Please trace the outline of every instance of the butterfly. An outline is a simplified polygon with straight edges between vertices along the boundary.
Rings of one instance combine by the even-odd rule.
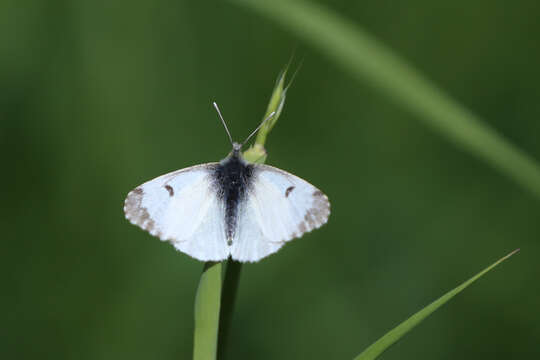
[[[200,261],[221,261],[229,258],[241,262],[255,262],[279,250],[285,243],[325,224],[330,214],[330,204],[326,195],[306,181],[292,174],[272,166],[247,162],[242,156],[242,147],[274,113],[265,119],[242,144],[234,142],[218,107],[213,103],[232,143],[232,151],[227,157],[219,162],[196,165],[166,174],[144,183],[128,193],[124,208],[125,216],[129,221],[164,241],[169,241],[180,251]]]

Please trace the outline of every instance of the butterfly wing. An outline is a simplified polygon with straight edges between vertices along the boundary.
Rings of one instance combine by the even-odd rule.
[[[246,200],[240,204],[237,231],[233,240],[231,251],[232,258],[242,262],[254,262],[279,250],[285,243],[325,224],[330,213],[330,205],[327,197],[321,191],[301,178],[279,169],[266,165],[256,165],[253,182]]]
[[[226,243],[224,225],[224,207],[213,187],[211,174],[216,163],[211,163],[191,167],[166,174],[145,183],[130,192],[125,201],[124,211],[126,218],[143,229],[165,241],[169,241],[179,250],[201,261],[218,261],[226,259],[229,255],[229,249]]]

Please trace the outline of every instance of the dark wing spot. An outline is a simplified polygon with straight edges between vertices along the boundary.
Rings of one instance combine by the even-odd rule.
[[[167,191],[168,191],[170,196],[172,197],[174,195],[174,191],[172,187],[170,185],[166,185],[164,186]]]
[[[291,186],[287,188],[285,192],[285,197],[288,197],[289,195],[295,187],[293,186]]]

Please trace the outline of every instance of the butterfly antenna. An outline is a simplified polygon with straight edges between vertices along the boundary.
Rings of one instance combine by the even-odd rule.
[[[256,134],[259,129],[269,120],[276,114],[275,110],[274,112],[270,113],[268,117],[260,123],[258,127],[250,134],[242,144],[242,146],[246,144],[253,135]]]
[[[233,141],[231,135],[227,126],[225,122],[218,106],[216,102],[213,102],[213,106],[214,106],[218,114],[220,119],[221,119],[223,125],[229,138],[231,143],[231,145],[233,145]]]

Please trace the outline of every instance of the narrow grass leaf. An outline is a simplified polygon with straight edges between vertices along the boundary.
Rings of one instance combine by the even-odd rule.
[[[266,142],[266,137],[277,121],[280,115],[284,105],[286,97],[286,93],[288,88],[285,87],[285,79],[289,68],[288,64],[280,73],[277,79],[265,113],[263,117],[263,120],[267,118],[273,111],[276,114],[265,124],[261,128],[257,135],[256,142],[254,143],[264,146],[265,140]]]
[[[355,358],[353,360],[368,360],[375,359],[392,345],[400,339],[407,333],[415,327],[436,310],[485,274],[520,250],[517,249],[510,253],[486,268],[479,273],[433,302],[415,314],[387,333]]]
[[[264,147],[268,134],[276,123],[280,116],[286,99],[286,94],[289,86],[285,86],[285,80],[290,64],[288,64],[279,74],[274,87],[266,110],[262,119],[263,120],[267,118],[271,113],[275,113],[273,117],[262,126],[257,135],[254,145],[243,153],[244,158],[249,162],[258,163],[264,163],[267,155]]]
[[[370,36],[354,23],[345,19],[327,8],[307,1],[275,0],[232,0],[269,18],[319,49],[358,80],[370,83],[376,88],[413,113],[427,125],[465,150],[473,154],[491,165],[540,197],[540,167],[533,159],[509,142],[475,115],[453,100],[434,84],[429,81],[420,73],[382,44]]]
[[[195,322],[193,360],[216,360],[219,322],[222,282],[222,263],[206,262],[200,280],[196,295],[194,312]]]

